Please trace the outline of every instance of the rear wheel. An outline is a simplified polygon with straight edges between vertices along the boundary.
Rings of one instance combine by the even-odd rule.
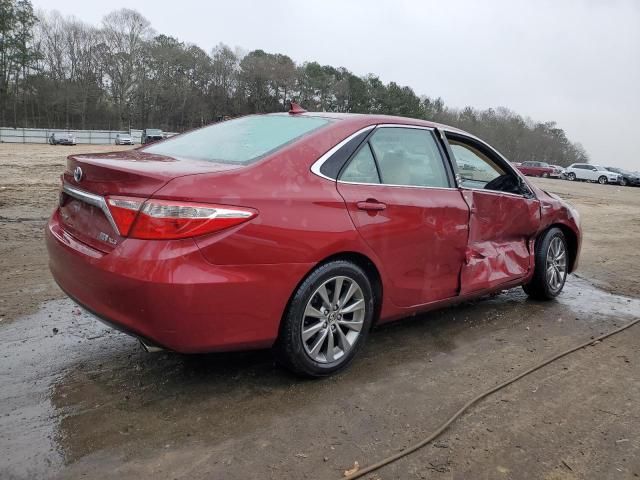
[[[551,228],[542,234],[536,243],[534,275],[530,282],[523,286],[524,291],[533,298],[544,300],[549,300],[555,298],[562,290],[564,286],[568,272],[568,252],[566,240],[561,230],[557,228]]]
[[[626,186],[628,182],[627,181],[623,176],[618,183],[622,186]]]
[[[577,178],[576,177],[575,173],[571,172],[569,172],[566,176],[569,181],[573,181]]]
[[[295,292],[284,318],[276,349],[280,361],[287,367],[297,373],[313,377],[327,376],[345,368],[352,360],[365,341],[372,322],[374,307],[374,300],[370,282],[363,270],[353,263],[341,259],[322,265],[314,270]]]
[[[603,184],[607,184],[608,182],[607,177],[603,175],[598,178],[598,183]]]

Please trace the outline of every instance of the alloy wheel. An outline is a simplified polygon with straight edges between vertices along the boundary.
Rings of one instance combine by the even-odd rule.
[[[319,363],[331,363],[336,362],[345,357],[355,344],[359,337],[363,327],[366,311],[366,304],[362,289],[354,279],[344,276],[336,276],[325,281],[311,296],[304,311],[302,320],[301,337],[305,352],[313,360]]]
[[[604,176],[600,176],[598,180],[599,183],[602,184],[606,184],[607,182],[607,178]]]
[[[546,268],[546,273],[547,283],[550,290],[555,293],[562,289],[565,281],[567,269],[567,254],[565,245],[561,238],[557,236],[551,240],[547,253]]]

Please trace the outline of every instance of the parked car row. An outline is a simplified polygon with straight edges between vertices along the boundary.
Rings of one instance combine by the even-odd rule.
[[[601,184],[607,184],[612,183],[621,185],[640,186],[640,173],[636,172],[632,172],[622,169],[614,167],[606,167],[584,163],[575,163],[565,168],[555,165],[551,165],[545,162],[529,161],[514,164],[524,175],[531,176],[549,178],[558,178],[573,181],[579,180],[597,182]]]
[[[48,138],[48,143],[52,145],[76,145],[77,143],[74,134],[70,132],[53,132]],[[159,129],[144,129],[142,132],[141,144],[147,144],[167,138],[168,135]],[[131,134],[127,133],[117,133],[115,139],[115,145],[134,145],[135,142]]]

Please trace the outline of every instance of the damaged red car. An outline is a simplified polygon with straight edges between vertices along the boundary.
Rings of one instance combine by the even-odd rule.
[[[139,338],[147,347],[189,353],[273,347],[283,365],[309,376],[326,376],[348,365],[363,345],[372,326],[521,284],[534,299],[552,299],[562,291],[568,273],[576,269],[581,241],[578,212],[567,203],[530,183],[503,156],[485,142],[461,130],[421,120],[387,116],[304,112],[296,107],[289,113],[249,116],[222,122],[131,151],[70,156],[63,176],[59,204],[45,229],[51,270],[56,282],[73,300],[110,325]]]

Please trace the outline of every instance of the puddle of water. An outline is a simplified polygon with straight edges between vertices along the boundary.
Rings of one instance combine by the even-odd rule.
[[[37,313],[16,320],[10,324],[0,326],[0,336],[2,343],[2,360],[0,364],[0,458],[4,459],[0,465],[0,478],[4,467],[8,469],[8,474],[26,478],[42,477],[43,472],[56,472],[64,461],[57,442],[58,423],[64,412],[57,411],[51,400],[54,386],[65,374],[69,367],[76,365],[87,352],[87,340],[99,342],[102,337],[113,335],[112,331],[81,310],[68,299],[45,303]]]
[[[212,411],[217,415],[233,401],[245,423],[251,423],[252,412],[264,409],[277,415],[287,415],[290,398],[313,398],[325,395],[334,382],[363,382],[378,382],[385,377],[368,366],[378,361],[401,367],[409,362],[425,362],[427,352],[452,353],[462,345],[484,338],[489,333],[516,325],[533,317],[542,318],[548,316],[592,322],[607,320],[607,324],[638,317],[640,300],[612,295],[597,289],[584,280],[573,277],[556,302],[530,302],[519,288],[494,297],[418,316],[419,327],[403,324],[381,328],[369,338],[371,347],[362,352],[363,361],[352,368],[359,374],[317,382],[303,382],[274,367],[268,353],[232,354],[190,357],[168,354],[149,355],[143,352],[134,339],[104,326],[68,300],[48,302],[37,313],[0,326],[2,349],[0,368],[0,467],[0,476],[25,478],[53,476],[67,464],[93,452],[121,443],[131,435],[143,438],[153,437],[155,428],[163,428],[159,435],[169,436],[183,426],[154,425],[148,416],[163,415],[168,419],[176,419],[176,408]],[[234,427],[231,419],[220,424],[231,434]],[[105,430],[95,434],[83,430],[101,427]]]

